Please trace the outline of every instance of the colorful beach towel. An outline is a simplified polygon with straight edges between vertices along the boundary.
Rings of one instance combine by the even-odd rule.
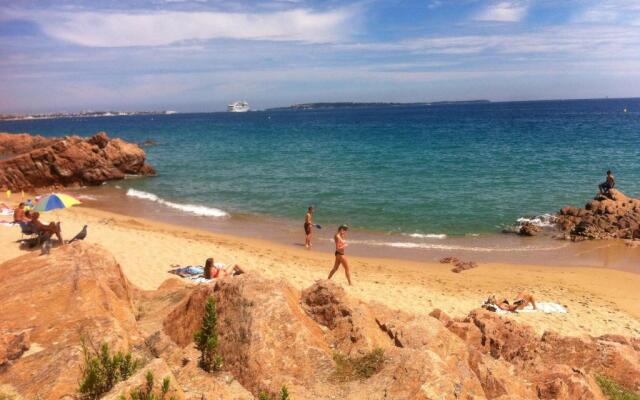
[[[179,276],[197,283],[206,283],[211,282],[215,279],[208,279],[204,278],[204,266],[187,266],[183,267],[174,268],[168,272]],[[219,263],[215,263],[214,266],[217,269],[224,269],[226,268],[225,264]]]

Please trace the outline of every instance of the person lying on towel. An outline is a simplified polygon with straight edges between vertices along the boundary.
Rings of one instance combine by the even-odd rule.
[[[499,301],[496,298],[494,294],[490,296],[485,303],[485,305],[492,305],[497,307],[502,310],[512,312],[516,312],[527,307],[528,305],[532,305],[533,309],[537,311],[537,308],[534,297],[530,294],[526,292],[520,292],[516,297],[512,304],[510,303],[507,298],[504,298]]]
[[[213,258],[207,258],[204,269],[204,277],[207,279],[213,279],[220,278],[228,276],[233,276],[242,274],[245,272],[239,265],[235,265],[232,267],[217,267],[214,262]]]

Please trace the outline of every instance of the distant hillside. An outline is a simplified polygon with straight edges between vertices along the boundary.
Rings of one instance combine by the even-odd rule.
[[[264,111],[294,110],[306,110],[325,109],[348,108],[365,108],[378,107],[401,106],[424,106],[437,105],[460,104],[479,104],[490,103],[490,100],[472,100],[468,101],[446,101],[430,102],[408,103],[382,102],[327,102],[309,103],[295,104],[290,106],[284,107],[270,108]]]

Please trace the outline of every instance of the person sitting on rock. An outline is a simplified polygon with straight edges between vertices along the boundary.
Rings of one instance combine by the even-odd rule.
[[[60,222],[56,223],[52,222],[47,225],[43,224],[39,219],[39,212],[33,212],[30,214],[32,226],[33,225],[37,233],[47,233],[52,235],[55,234],[62,245],[64,242],[61,233],[61,227]]]
[[[608,170],[607,173],[606,181],[602,183],[599,185],[599,189],[600,193],[604,195],[608,195],[610,189],[614,188],[615,184],[615,179],[613,175],[611,170]]]

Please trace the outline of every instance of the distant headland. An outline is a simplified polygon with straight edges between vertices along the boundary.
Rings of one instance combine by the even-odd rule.
[[[82,117],[82,118],[93,117],[130,116],[139,115],[166,115],[175,114],[177,111],[166,110],[162,111],[92,111],[70,112],[34,113],[36,114],[0,114],[0,121],[5,120],[20,120],[43,119],[70,118],[75,118]]]
[[[348,108],[367,108],[378,107],[401,106],[426,106],[439,105],[462,104],[485,104],[491,102],[488,100],[469,100],[467,101],[448,101],[426,102],[405,103],[391,102],[325,102],[307,103],[295,104],[285,107],[279,107],[266,109],[265,111],[294,110],[308,110],[325,109]]]

